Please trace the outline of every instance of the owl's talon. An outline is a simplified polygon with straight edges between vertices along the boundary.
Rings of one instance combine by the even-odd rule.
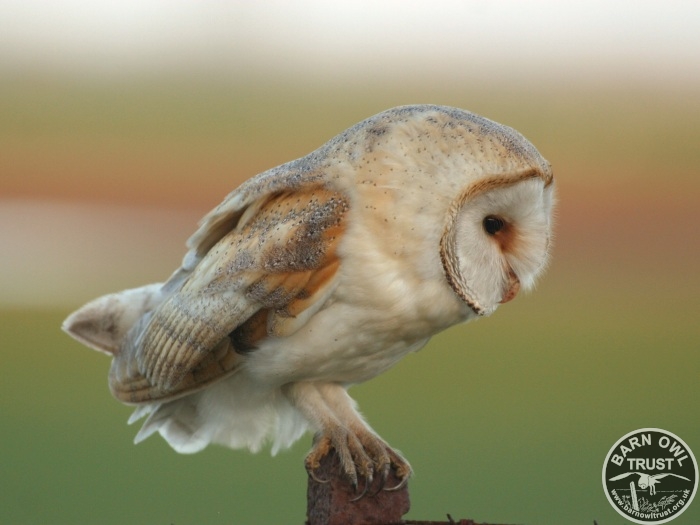
[[[401,489],[406,485],[408,480],[410,476],[409,476],[402,478],[398,484],[396,486],[392,487],[383,487],[382,491],[383,490],[387,492],[391,492],[396,491]]]
[[[313,469],[307,466],[306,469],[308,476],[314,481],[321,484],[325,484],[330,482],[330,479],[321,479],[317,477]]]
[[[320,467],[320,460],[327,455],[330,450],[331,444],[330,440],[327,436],[317,435],[314,438],[314,444],[312,450],[305,459],[305,468],[309,477],[318,483],[324,484],[330,482],[330,479],[323,480],[317,477],[315,473]]]
[[[386,462],[381,469],[377,469],[380,473],[378,486],[376,490],[372,494],[372,496],[375,496],[381,492],[385,487],[389,474],[391,466],[390,462]]]
[[[369,490],[372,485],[374,479],[371,470],[365,478],[365,485],[362,491],[357,497],[350,500],[352,502],[358,501],[364,497],[369,493]],[[355,488],[356,492],[357,490],[356,486]]]

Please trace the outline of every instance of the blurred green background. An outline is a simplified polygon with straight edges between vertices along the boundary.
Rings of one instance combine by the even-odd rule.
[[[617,439],[636,428],[659,427],[675,433],[700,455],[700,332],[699,211],[700,183],[700,40],[687,30],[699,9],[686,2],[663,9],[649,2],[607,7],[605,19],[565,3],[533,2],[525,12],[513,2],[476,3],[339,3],[334,10],[317,2],[301,2],[293,9],[278,1],[256,11],[243,3],[199,7],[155,1],[95,4],[72,0],[61,13],[41,2],[0,4],[5,33],[0,60],[0,300],[0,524],[137,523],[190,524],[303,523],[306,479],[302,464],[311,437],[275,457],[213,447],[192,457],[175,454],[158,436],[134,447],[136,428],[125,425],[131,410],[113,400],[106,387],[108,359],[72,341],[58,329],[65,315],[96,295],[165,279],[178,264],[197,220],[247,177],[311,151],[347,127],[386,108],[407,103],[440,103],[465,108],[516,128],[531,140],[554,167],[560,200],[552,265],[535,292],[501,308],[493,317],[447,330],[385,375],[350,390],[373,427],[412,462],[416,474],[410,483],[411,519],[473,518],[477,521],[538,524],[625,523],[606,500],[600,481],[604,457]],[[673,523],[700,523],[700,500]]]

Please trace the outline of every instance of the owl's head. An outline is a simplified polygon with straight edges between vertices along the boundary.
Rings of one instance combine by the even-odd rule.
[[[530,290],[547,264],[552,240],[552,218],[554,203],[554,190],[553,177],[549,164],[522,135],[508,127],[468,114],[471,125],[459,138],[467,151],[461,171],[470,173],[465,177],[467,183],[451,202],[440,244],[440,253],[445,275],[454,292],[478,315],[489,315],[502,303],[512,300],[520,292]]]

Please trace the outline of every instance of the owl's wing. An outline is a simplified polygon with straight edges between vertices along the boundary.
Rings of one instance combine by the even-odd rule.
[[[236,227],[240,227],[256,215],[257,211],[264,206],[269,196],[284,193],[296,192],[305,193],[310,188],[317,187],[323,184],[326,174],[318,165],[324,156],[320,149],[318,155],[312,154],[282,165],[262,173],[244,183],[232,192],[215,208],[202,219],[199,228],[187,241],[188,253],[181,268],[173,277],[174,282],[179,274],[191,271],[196,265],[222,237]]]
[[[621,474],[617,476],[611,478],[610,477],[608,481],[614,481],[625,478],[626,477],[633,474],[639,475],[643,475],[641,473],[637,472],[626,472],[628,473]]]
[[[128,335],[124,350],[115,358],[110,376],[110,385],[115,396],[126,403],[140,403],[179,396],[234,372],[246,352],[252,351],[261,340],[270,336],[285,336],[294,333],[322,306],[333,290],[340,262],[336,250],[345,228],[344,218],[349,204],[341,194],[319,186],[269,195],[252,203],[241,214],[218,215],[191,243],[192,250],[181,268],[163,288],[173,290],[161,305],[141,319]]]
[[[677,477],[686,480],[691,481],[690,479],[684,476],[672,473],[664,473],[662,474],[658,474],[651,476],[655,479],[660,479],[665,477],[669,475]]]

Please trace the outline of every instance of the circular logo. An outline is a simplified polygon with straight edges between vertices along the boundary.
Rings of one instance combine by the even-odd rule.
[[[615,443],[606,456],[602,474],[602,480],[607,499],[617,512],[630,521],[640,524],[661,524],[672,520],[685,511],[692,501],[698,486],[698,465],[692,452],[685,442],[675,435],[665,430],[653,428],[646,428],[631,432],[621,438]]]

